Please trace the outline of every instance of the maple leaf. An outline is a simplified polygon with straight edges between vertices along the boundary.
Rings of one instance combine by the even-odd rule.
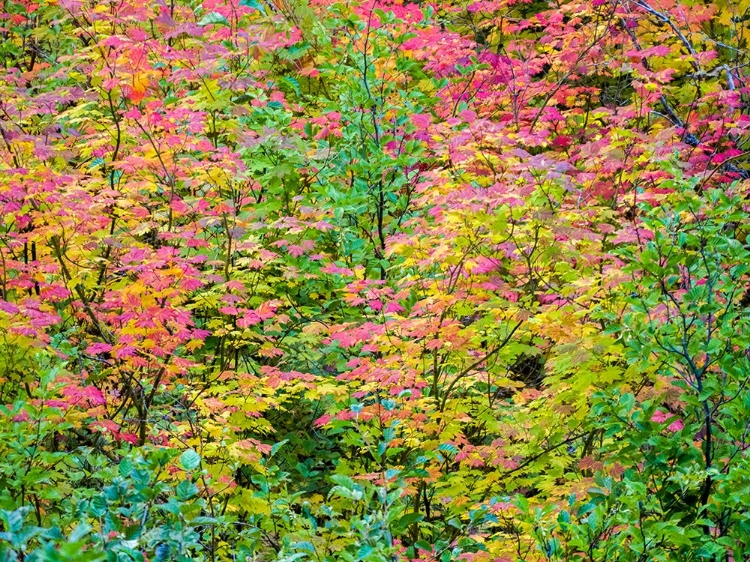
[[[106,353],[112,350],[112,346],[108,344],[104,343],[93,343],[86,346],[86,351],[91,354],[101,354]]]

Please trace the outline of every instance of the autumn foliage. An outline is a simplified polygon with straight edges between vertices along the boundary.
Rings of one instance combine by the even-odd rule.
[[[750,558],[750,265],[747,145],[750,134],[750,3],[746,0],[453,0],[446,2],[383,0],[5,0],[0,12],[0,561],[371,561],[738,561]]]

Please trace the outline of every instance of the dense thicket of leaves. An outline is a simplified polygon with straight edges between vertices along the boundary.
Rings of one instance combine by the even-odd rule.
[[[750,313],[750,260],[746,154],[750,113],[748,0],[495,0],[436,2],[385,0],[5,0],[0,12],[0,561],[447,560],[738,561],[750,558]]]

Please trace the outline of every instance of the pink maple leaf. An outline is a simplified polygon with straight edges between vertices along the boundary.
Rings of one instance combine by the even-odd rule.
[[[106,404],[106,399],[100,389],[99,389],[94,386],[87,386],[82,388],[80,393],[80,397],[87,399],[91,405],[102,405]]]
[[[301,246],[294,244],[290,244],[287,248],[288,253],[292,256],[294,257],[298,257],[304,254],[305,250]]]
[[[11,303],[6,301],[0,300],[0,310],[7,313],[12,314],[16,314],[20,312],[20,309],[15,305]]]
[[[396,301],[390,301],[386,304],[385,308],[385,312],[390,313],[395,313],[402,312],[404,309],[402,305]]]
[[[104,343],[93,343],[88,345],[86,349],[88,353],[93,355],[100,354],[108,352],[112,349],[111,345]]]

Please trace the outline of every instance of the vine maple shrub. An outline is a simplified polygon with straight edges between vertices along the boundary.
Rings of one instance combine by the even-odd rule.
[[[750,259],[746,151],[750,113],[749,2],[670,0],[452,0],[447,2],[288,0],[7,0],[0,9],[0,209],[0,559],[4,561],[391,560],[540,561],[544,560],[737,561],[750,558],[750,390]]]

